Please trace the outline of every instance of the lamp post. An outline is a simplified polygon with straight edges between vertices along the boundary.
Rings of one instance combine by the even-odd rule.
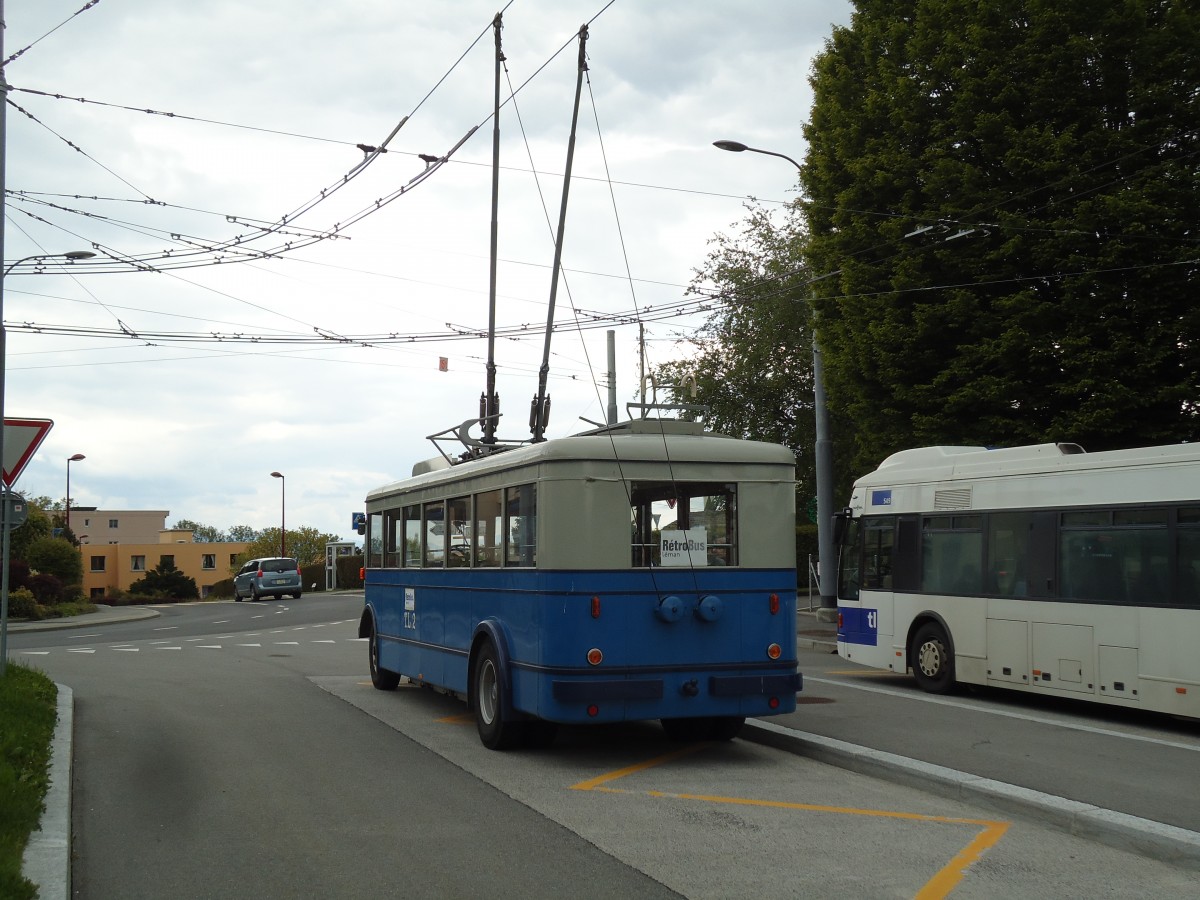
[[[286,557],[286,529],[285,525],[286,517],[286,479],[284,475],[277,471],[273,471],[270,476],[281,479],[281,557]]]
[[[0,493],[0,560],[0,677],[6,676],[7,667],[7,641],[10,539],[8,523],[8,512],[10,497],[9,485],[5,482]],[[3,325],[4,280],[18,264],[35,259],[66,259],[71,260],[91,258],[96,255],[91,251],[81,250],[58,254],[39,254],[18,259],[0,272],[0,461],[4,455],[5,380],[6,360],[6,330]],[[9,87],[0,68],[0,209],[2,209],[5,187],[5,171],[4,142],[6,122],[5,115]],[[3,255],[3,228],[0,224],[0,259]],[[0,58],[2,54],[2,37],[0,37]],[[0,0],[0,14],[4,8]]]
[[[72,542],[77,546],[79,542],[75,538],[71,530],[70,519],[71,500],[70,481],[70,463],[81,461],[87,457],[81,453],[77,453],[66,459],[66,530]]]
[[[813,365],[815,433],[814,461],[817,493],[818,579],[822,611],[829,610],[824,615],[832,615],[836,607],[836,575],[832,534],[833,488],[832,453],[822,359],[814,317],[813,324]],[[801,170],[800,164],[786,154],[750,147],[738,141],[722,140],[713,143],[717,148],[732,152],[750,152],[782,158]]]

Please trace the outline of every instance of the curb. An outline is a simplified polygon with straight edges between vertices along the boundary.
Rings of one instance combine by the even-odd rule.
[[[155,618],[161,615],[157,610],[143,607],[107,607],[104,612],[79,615],[62,619],[52,619],[32,621],[8,621],[8,629],[9,633],[27,633],[96,626]]]
[[[57,682],[57,722],[51,744],[50,780],[38,831],[31,835],[24,852],[22,862],[22,874],[37,887],[37,896],[45,900],[69,900],[71,893],[70,847],[73,717],[73,690]]]
[[[1036,815],[1039,822],[1086,839],[1192,870],[1200,870],[1200,833],[995,780],[805,732],[792,730],[767,721],[748,720],[742,734],[744,738],[864,775],[923,790],[937,789],[944,795],[978,804],[1007,814]]]

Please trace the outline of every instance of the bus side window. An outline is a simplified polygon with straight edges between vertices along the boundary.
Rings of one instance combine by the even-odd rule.
[[[505,566],[530,567],[536,566],[537,530],[536,499],[536,484],[528,484],[506,489],[505,518]]]
[[[1200,507],[1187,507],[1178,510],[1177,529],[1177,586],[1175,602],[1180,605],[1196,608],[1200,608]]]
[[[366,568],[378,568],[382,566],[383,558],[384,536],[383,513],[372,513],[368,516],[366,542],[367,551]]]
[[[895,524],[892,518],[868,520],[864,530],[864,555],[863,587],[870,589],[892,590],[892,559],[895,542]]]

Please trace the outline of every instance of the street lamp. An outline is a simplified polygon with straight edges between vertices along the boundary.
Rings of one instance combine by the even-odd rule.
[[[284,475],[276,470],[270,473],[272,477],[281,479],[281,557],[286,557],[286,530],[285,525],[286,503],[286,479]]]
[[[6,676],[7,668],[7,636],[10,540],[8,524],[9,486],[5,482],[0,493],[0,583],[0,677]],[[81,250],[58,254],[43,254],[24,257],[7,266],[0,275],[0,460],[4,459],[4,442],[6,346],[6,330],[3,323],[4,280],[16,265],[34,259],[50,259],[61,258],[71,260],[91,258],[96,255],[92,251]],[[5,115],[9,87],[0,69],[0,211],[3,206],[5,191],[4,137],[6,125]],[[0,259],[2,259],[4,246],[2,226],[0,229]],[[2,54],[2,27],[0,27],[0,58]]]
[[[78,545],[78,541],[71,531],[70,518],[71,501],[70,480],[70,463],[81,461],[87,457],[81,453],[77,453],[67,459],[66,464],[66,530],[70,539],[74,544]]]
[[[832,454],[822,358],[818,340],[814,309],[813,332],[813,359],[815,438],[814,458],[817,495],[818,562],[818,580],[822,610],[836,609],[836,576],[832,534],[833,488]],[[716,148],[732,152],[750,152],[782,158],[801,170],[800,164],[786,154],[750,147],[738,141],[720,140],[713,143]]]

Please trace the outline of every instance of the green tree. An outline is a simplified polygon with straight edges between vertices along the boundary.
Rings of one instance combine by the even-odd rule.
[[[1200,415],[1200,313],[1195,223],[1200,220],[1200,53],[1200,7],[1185,0],[1125,0],[1121,3],[947,0],[857,0],[851,26],[836,29],[813,65],[814,107],[805,131],[809,144],[802,175],[808,233],[804,254],[809,272],[836,276],[813,283],[831,403],[854,423],[859,470],[902,447],[938,443],[1004,444],[1074,440],[1093,450],[1194,438]]]
[[[178,519],[173,528],[179,530],[192,530],[194,543],[222,543],[230,540],[225,532],[220,531],[214,526],[202,524],[189,519]]]
[[[252,542],[259,538],[261,532],[247,525],[233,525],[227,530],[226,535],[228,541],[233,542]]]
[[[25,562],[36,572],[56,576],[64,585],[79,585],[82,580],[82,565],[80,552],[65,539],[45,535],[32,540],[25,550]]]
[[[45,506],[36,502],[46,498],[36,498],[26,501],[29,516],[22,525],[12,530],[10,537],[10,559],[27,561],[28,546],[40,538],[51,536],[53,528],[52,519]]]
[[[719,234],[710,241],[710,252],[703,266],[697,270],[688,293],[694,296],[712,296],[715,309],[703,326],[679,343],[682,357],[655,368],[658,389],[671,401],[707,405],[708,411],[698,416],[710,429],[737,437],[781,443],[797,451],[802,494],[812,495],[814,426],[810,308],[800,274],[802,231],[797,208],[789,207],[780,226],[759,204],[751,203],[735,237]],[[694,378],[696,391],[693,399],[691,387]]]
[[[324,561],[327,542],[341,540],[340,536],[321,533],[310,526],[295,530],[288,529],[286,533],[286,556],[295,558],[301,566]],[[249,559],[280,556],[280,528],[268,528],[259,533],[258,537],[250,543],[246,550],[239,555],[236,568]]]
[[[168,597],[181,600],[198,599],[199,591],[194,579],[186,575],[171,564],[161,561],[158,565],[132,584],[129,589],[130,593],[137,594]]]

